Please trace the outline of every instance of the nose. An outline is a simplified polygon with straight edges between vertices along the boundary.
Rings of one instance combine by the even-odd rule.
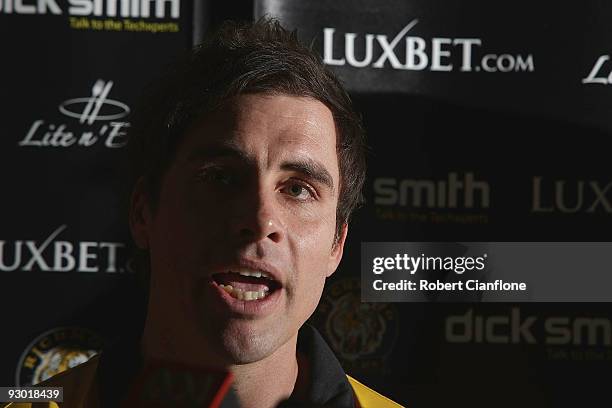
[[[277,205],[274,191],[267,192],[259,190],[250,192],[249,197],[242,197],[235,203],[235,207],[234,215],[231,220],[231,229],[232,235],[242,243],[246,243],[257,242],[268,239],[275,243],[280,243],[283,239],[285,234],[282,219],[281,210]]]

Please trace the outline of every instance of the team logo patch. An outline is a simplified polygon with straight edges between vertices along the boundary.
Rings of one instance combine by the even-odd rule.
[[[315,324],[319,328],[339,359],[345,369],[351,373],[373,371],[379,372],[384,369],[386,358],[392,350],[398,333],[398,314],[393,304],[381,303],[362,303],[360,297],[360,283],[358,278],[347,278],[336,282],[326,289],[315,316]]]
[[[34,339],[25,349],[18,363],[16,374],[16,386],[22,386],[34,385],[77,365],[85,362],[99,352],[102,347],[102,338],[92,330],[76,327],[63,327],[52,329],[43,333]]]

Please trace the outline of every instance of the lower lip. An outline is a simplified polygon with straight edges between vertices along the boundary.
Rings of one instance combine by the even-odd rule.
[[[235,298],[228,293],[213,280],[209,284],[225,308],[231,312],[242,315],[251,316],[264,316],[271,313],[277,304],[281,296],[282,288],[279,288],[273,291],[261,299],[247,301]]]

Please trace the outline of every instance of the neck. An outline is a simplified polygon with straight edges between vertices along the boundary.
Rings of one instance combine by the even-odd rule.
[[[298,372],[298,365],[296,355],[297,334],[271,355],[259,361],[251,363],[231,366],[230,369],[234,376],[233,387],[243,408],[253,408],[257,407],[268,408],[276,407],[281,401],[289,398],[295,388]]]
[[[199,348],[194,344],[175,344],[177,338],[173,331],[154,330],[152,325],[146,325],[142,340],[142,350],[145,361],[149,359],[155,359],[168,362],[181,363],[191,366],[202,364],[207,368],[223,367],[232,372],[234,379],[232,383],[232,388],[240,400],[241,408],[272,408],[291,395],[295,387],[298,374],[298,364],[296,355],[297,339],[297,334],[280,347],[272,354],[261,360],[244,364],[227,364],[221,360],[218,353],[213,353],[207,345],[205,340],[200,337]],[[199,338],[193,332],[194,336],[180,336],[180,338]]]

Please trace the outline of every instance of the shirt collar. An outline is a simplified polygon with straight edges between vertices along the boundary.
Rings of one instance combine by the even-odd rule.
[[[297,348],[299,367],[296,389],[287,402],[298,402],[304,404],[314,404],[332,408],[351,408],[355,406],[352,388],[342,367],[330,348],[316,329],[308,323],[299,330]]]

